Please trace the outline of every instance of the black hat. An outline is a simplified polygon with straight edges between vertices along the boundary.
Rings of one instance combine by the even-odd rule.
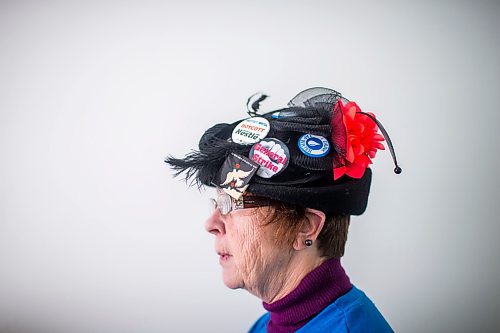
[[[383,127],[373,114],[362,112],[356,103],[347,100],[337,91],[325,88],[310,88],[299,93],[288,103],[288,107],[258,115],[259,104],[268,96],[260,94],[253,95],[247,102],[250,117],[229,124],[225,123],[216,124],[205,132],[199,142],[199,150],[194,150],[182,159],[167,157],[165,161],[176,171],[176,176],[186,171],[186,179],[190,179],[199,186],[203,185],[221,187],[235,198],[245,191],[289,204],[318,209],[328,214],[359,215],[365,211],[369,193],[372,173],[369,167],[377,149],[384,149],[382,142],[385,136],[396,166],[395,172],[400,174],[391,141]],[[379,128],[384,136],[376,132]]]

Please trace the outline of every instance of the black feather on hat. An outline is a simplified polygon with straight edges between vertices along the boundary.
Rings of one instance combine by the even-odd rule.
[[[392,144],[385,130],[372,113],[363,113],[355,103],[343,98],[339,92],[325,88],[310,88],[299,93],[288,103],[288,107],[259,115],[256,110],[267,95],[256,97],[248,114],[264,118],[269,124],[267,135],[249,143],[239,143],[234,140],[233,132],[245,119],[240,120],[231,124],[221,123],[211,127],[201,137],[198,150],[194,150],[181,159],[168,156],[165,161],[175,170],[177,176],[185,172],[186,178],[200,186],[219,186],[217,178],[225,161],[233,154],[249,161],[251,154],[261,169],[266,167],[261,160],[257,160],[253,154],[256,145],[267,152],[266,160],[272,159],[273,149],[262,148],[266,143],[273,142],[286,146],[280,152],[288,160],[279,172],[270,172],[265,175],[257,173],[249,180],[246,190],[255,195],[263,196],[290,204],[318,209],[330,214],[359,215],[365,211],[369,193],[372,173],[368,167],[377,149],[385,149],[381,143],[385,137],[396,165],[395,173],[401,172],[396,160]],[[308,146],[304,142],[309,139],[313,150],[318,146],[323,149],[321,155],[315,151],[308,153]],[[376,133],[378,127],[385,136]]]

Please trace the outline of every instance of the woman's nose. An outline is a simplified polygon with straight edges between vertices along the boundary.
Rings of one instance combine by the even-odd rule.
[[[206,231],[214,235],[220,235],[225,233],[225,225],[220,212],[219,209],[215,209],[211,215],[207,220],[205,223],[205,227]]]

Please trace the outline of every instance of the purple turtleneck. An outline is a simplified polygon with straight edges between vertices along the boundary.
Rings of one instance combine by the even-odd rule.
[[[263,306],[270,314],[270,319],[267,325],[267,329],[268,333],[283,333],[294,332],[303,326],[317,314],[335,300],[349,291],[352,287],[349,279],[341,265],[339,258],[334,258],[326,261],[306,275],[296,288],[282,299],[270,304],[263,302]]]

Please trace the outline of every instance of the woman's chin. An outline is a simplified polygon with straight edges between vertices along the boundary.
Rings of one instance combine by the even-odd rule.
[[[237,276],[232,269],[228,268],[223,268],[223,281],[226,286],[231,289],[237,289],[242,287],[242,282]]]

